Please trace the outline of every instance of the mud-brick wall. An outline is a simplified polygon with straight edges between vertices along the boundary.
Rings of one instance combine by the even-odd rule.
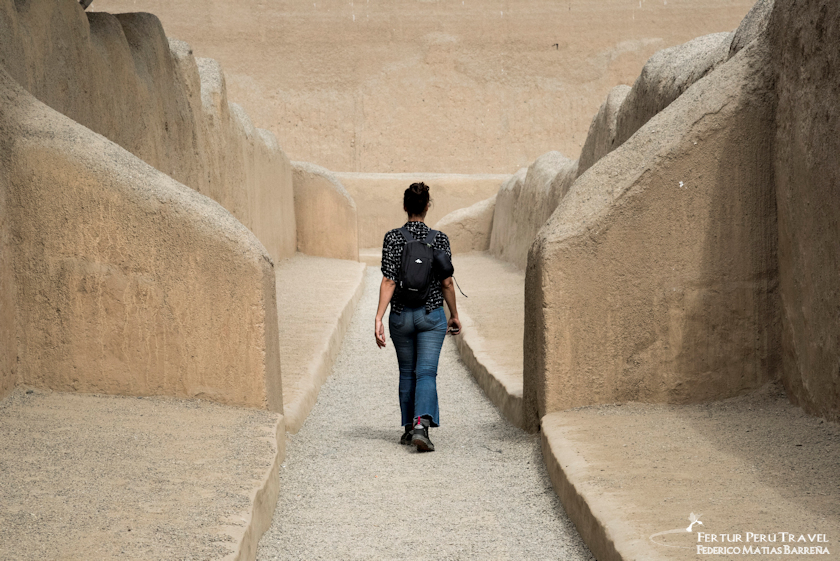
[[[774,164],[778,210],[780,291],[782,304],[783,383],[794,401],[810,412],[840,421],[840,90],[840,4],[833,0],[790,1],[777,0],[771,22],[773,58],[778,70],[778,106]]]
[[[5,180],[0,176],[0,398],[7,394],[16,384],[16,356],[15,300],[16,296],[13,263],[13,246],[10,240],[12,236],[6,189],[2,184]],[[0,166],[5,165],[0,159]]]
[[[195,59],[185,43],[167,40],[158,19],[148,14],[86,14],[75,0],[0,0],[0,72],[2,76],[0,188],[0,396],[18,382],[61,390],[126,394],[201,397],[226,403],[282,409],[274,277],[271,261],[294,253],[296,237],[290,164],[271,134],[254,128],[242,109],[228,103],[222,71],[214,61]]]
[[[0,68],[0,164],[0,185],[7,219],[3,230],[14,239],[13,258],[17,380],[23,384],[59,390],[130,395],[170,395],[202,398],[230,404],[283,410],[273,266],[264,248],[253,234],[217,203],[161,173],[118,146],[39,102]],[[5,306],[2,315],[4,344],[8,317]]]
[[[243,109],[228,103],[223,73],[215,61],[195,59],[187,43],[168,40],[156,16],[142,13],[122,14],[86,13],[73,0],[0,0],[0,63],[20,85],[50,107],[107,138],[174,179],[218,201],[255,233],[275,260],[293,255],[296,246],[291,166],[271,133],[254,128]]]
[[[708,33],[734,30],[754,0],[454,0],[450,1],[338,0],[239,0],[96,0],[91,9],[113,12],[146,10],[160,17],[168,34],[191,43],[199,56],[218,59],[227,70],[231,97],[241,102],[258,126],[272,130],[291,159],[313,162],[337,172],[370,172],[513,173],[547,151],[558,150],[573,159],[577,158],[592,117],[607,92],[618,83],[632,84],[645,61],[656,51]]]
[[[525,300],[524,394],[526,421],[533,430],[545,413],[586,405],[630,401],[682,403],[724,398],[759,386],[778,375],[778,323],[775,200],[772,160],[775,99],[767,41],[756,41],[690,88],[625,142],[579,177],[532,244],[527,262]]]

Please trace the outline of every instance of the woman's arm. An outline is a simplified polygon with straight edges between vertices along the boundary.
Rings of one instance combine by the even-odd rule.
[[[382,322],[386,308],[390,302],[395,290],[396,284],[394,281],[383,276],[380,287],[379,298],[379,303],[375,319],[375,332],[376,342],[379,348],[384,348],[386,345],[383,322]]]
[[[448,321],[448,327],[451,334],[457,334],[461,332],[461,325],[457,310],[455,289],[453,280],[453,276],[441,281],[442,289],[442,294],[450,313],[450,317]]]

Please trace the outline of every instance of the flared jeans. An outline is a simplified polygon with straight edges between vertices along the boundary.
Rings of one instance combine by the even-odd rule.
[[[399,367],[399,399],[403,426],[413,422],[418,416],[429,417],[431,427],[439,427],[439,410],[436,383],[437,371],[440,353],[447,329],[447,320],[442,306],[426,314],[425,307],[410,308],[405,306],[401,313],[397,314],[392,311],[389,316],[389,331],[396,351]]]

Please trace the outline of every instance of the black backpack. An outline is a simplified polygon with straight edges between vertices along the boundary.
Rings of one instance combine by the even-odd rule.
[[[397,289],[401,302],[407,307],[418,307],[424,305],[428,294],[432,279],[433,271],[434,254],[433,243],[438,231],[430,230],[425,239],[415,239],[409,230],[403,227],[398,230],[406,240],[406,244],[402,252],[402,256],[399,279]]]

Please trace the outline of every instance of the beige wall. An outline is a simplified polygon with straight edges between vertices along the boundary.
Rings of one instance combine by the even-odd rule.
[[[631,88],[620,84],[611,90],[592,120],[579,161],[572,161],[558,152],[549,152],[536,159],[527,169],[521,169],[499,190],[489,251],[495,256],[525,269],[529,249],[538,231],[553,212],[576,178],[584,173],[602,157],[618,147],[651,118],[670,104],[691,85],[728,59],[734,31],[700,37],[683,44],[657,52],[647,62]]]
[[[160,16],[168,35],[192,43],[198,56],[216,59],[227,69],[231,97],[241,103],[259,126],[273,131],[291,159],[315,162],[335,171],[392,172],[511,173],[552,149],[576,159],[593,115],[612,86],[633,83],[645,61],[656,51],[711,32],[732,31],[754,0],[644,0],[474,0],[446,2],[417,2],[322,0],[315,2],[280,0],[270,2],[207,0],[94,0],[92,11],[147,11]]]
[[[494,215],[497,196],[494,196],[464,208],[451,212],[445,216],[433,226],[434,229],[445,232],[448,237],[452,253],[466,253],[474,251],[487,251],[490,246]]]
[[[775,378],[778,370],[778,321],[773,172],[771,162],[774,104],[771,66],[765,43],[756,42],[696,84],[616,150],[600,160],[576,181],[531,247],[526,275],[524,374],[525,421],[535,430],[540,417],[549,412],[590,404],[632,401],[683,403],[731,396]]]
[[[730,47],[735,31],[727,33],[716,33],[695,38],[685,43],[655,53],[645,64],[640,74],[622,102],[616,117],[616,128],[615,147],[619,146],[629,138],[651,118],[675,100],[689,87],[728,59]]]
[[[158,19],[151,14],[127,14],[85,13],[74,0],[30,0],[23,2],[0,0],[0,65],[29,92],[54,109],[111,140],[159,170],[221,203],[248,227],[254,231],[275,259],[291,256],[296,246],[290,164],[270,133],[254,129],[244,112],[228,105],[224,79],[216,62],[195,60],[189,46],[179,41],[168,42]]]
[[[811,412],[835,421],[840,420],[840,267],[840,102],[836,92],[840,72],[840,4],[830,0],[794,3],[788,0],[777,0],[771,26],[775,61],[779,70],[777,89],[779,101],[774,159],[778,207],[780,292],[782,301],[783,381],[794,402]]]
[[[431,206],[426,218],[426,223],[432,225],[451,212],[466,207],[495,195],[502,183],[507,179],[508,175],[490,174],[469,175],[418,173],[394,174],[359,173],[336,173],[339,179],[356,203],[359,215],[359,242],[361,248],[381,248],[385,233],[391,229],[400,227],[408,220],[403,207],[404,191],[414,182],[425,182],[430,188]]]
[[[579,160],[577,174],[581,175],[601,158],[620,145],[617,141],[617,120],[619,111],[631,88],[626,85],[618,85],[611,90],[592,120]]]
[[[521,169],[500,188],[496,202],[489,251],[496,257],[514,264],[521,269],[525,269],[529,249],[537,233],[552,213],[577,177],[577,161],[570,160],[558,152],[550,152],[541,156],[526,169]]]
[[[255,128],[242,107],[228,101],[224,74],[218,62],[210,59],[193,59],[188,53],[189,46],[181,42],[172,41],[174,51],[184,70],[184,74],[200,80],[200,98],[190,95],[190,101],[195,104],[193,114],[200,116],[195,125],[205,140],[196,153],[199,163],[196,176],[188,178],[188,185],[198,185],[197,190],[221,203],[257,235],[274,259],[288,258],[294,254],[296,245],[296,230],[291,165],[271,132]]]
[[[309,255],[359,261],[359,247],[356,203],[333,173],[319,166],[305,162],[293,162],[294,199],[297,229],[298,250]]]
[[[273,266],[261,243],[227,211],[214,202],[157,171],[113,143],[41,104],[0,68],[0,92],[5,110],[0,115],[0,160],[3,164],[2,184],[14,239],[19,379],[25,384],[62,391],[194,397],[225,403],[282,410]]]
[[[15,318],[16,314],[16,306],[15,297],[16,289],[14,279],[12,234],[7,195],[7,178],[5,173],[0,176],[0,400],[16,385],[16,365],[17,351]],[[0,165],[5,166],[5,161],[0,160]]]

